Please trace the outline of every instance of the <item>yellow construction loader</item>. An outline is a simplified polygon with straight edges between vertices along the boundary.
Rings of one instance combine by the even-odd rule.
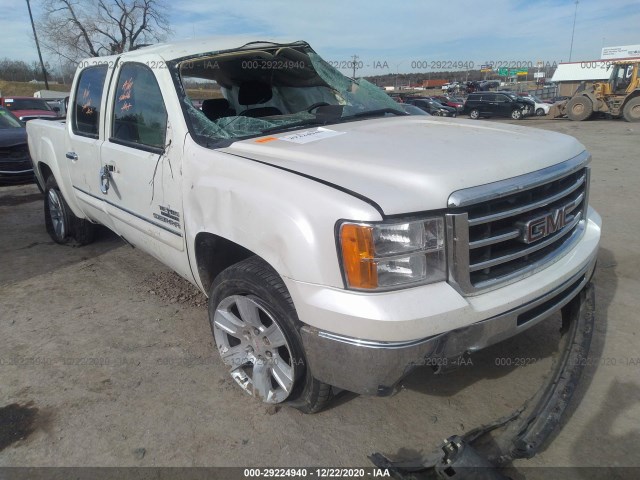
[[[624,117],[625,121],[634,122],[640,121],[640,59],[624,60],[611,62],[610,67],[612,71],[608,82],[598,82],[589,87],[582,84],[570,100],[553,105],[549,113],[550,117],[560,117],[566,115],[570,120],[579,121],[589,119],[594,112],[600,112],[608,114],[614,118]]]

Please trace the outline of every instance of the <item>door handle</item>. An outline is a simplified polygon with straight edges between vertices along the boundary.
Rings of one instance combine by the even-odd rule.
[[[99,173],[99,179],[100,189],[103,194],[107,194],[110,186],[110,167],[106,166],[101,167]]]
[[[78,155],[74,152],[67,152],[66,154],[66,158],[74,161],[78,160]]]

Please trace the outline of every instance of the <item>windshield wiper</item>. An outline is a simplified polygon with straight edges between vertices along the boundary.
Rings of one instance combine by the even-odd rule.
[[[324,125],[328,122],[326,120],[314,119],[308,119],[294,123],[288,124],[284,124],[277,126],[261,130],[261,133],[264,134],[270,133],[278,131],[283,131],[289,129],[313,125]]]
[[[401,116],[405,116],[409,115],[409,114],[400,110],[397,110],[393,108],[384,108],[362,112],[347,116],[342,118],[342,120],[362,117],[373,116],[377,116],[387,114],[393,114]]]

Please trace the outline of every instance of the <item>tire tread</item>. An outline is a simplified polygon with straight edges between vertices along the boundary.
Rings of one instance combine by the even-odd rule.
[[[281,306],[286,307],[291,317],[295,319],[296,334],[299,338],[299,330],[302,324],[299,320],[289,292],[278,273],[268,264],[258,256],[252,256],[229,267],[216,278],[211,287],[210,301],[214,298],[213,294],[217,287],[228,280],[232,281],[245,275],[252,277],[276,294],[283,300]],[[284,402],[304,413],[311,414],[321,411],[331,400],[333,396],[333,390],[331,386],[315,379],[308,369],[304,373],[304,377],[299,379],[299,384],[292,393],[293,399]],[[303,355],[302,343],[300,339],[300,346]],[[307,364],[305,357],[305,365]]]
[[[72,239],[76,245],[83,246],[91,243],[95,240],[96,226],[88,220],[77,217],[70,209],[66,200],[59,189],[55,176],[51,175],[46,179],[44,192],[45,198],[44,208],[45,216],[45,224],[47,231],[53,240],[60,244],[69,244]],[[48,190],[54,188],[58,191],[60,200],[63,204],[63,208],[67,223],[68,231],[64,240],[57,239],[53,233],[51,221],[48,210],[48,199],[47,194]]]

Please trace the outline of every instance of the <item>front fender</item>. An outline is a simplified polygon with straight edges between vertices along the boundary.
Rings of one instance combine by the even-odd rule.
[[[185,226],[188,245],[194,245],[196,235],[201,232],[213,233],[246,248],[264,259],[282,276],[300,281],[338,287],[344,287],[336,249],[335,224],[341,218],[355,219],[364,221],[381,219],[380,214],[364,201],[322,183],[278,168],[202,147],[192,142],[185,149],[183,168]],[[195,248],[190,248],[191,269],[196,270]]]

